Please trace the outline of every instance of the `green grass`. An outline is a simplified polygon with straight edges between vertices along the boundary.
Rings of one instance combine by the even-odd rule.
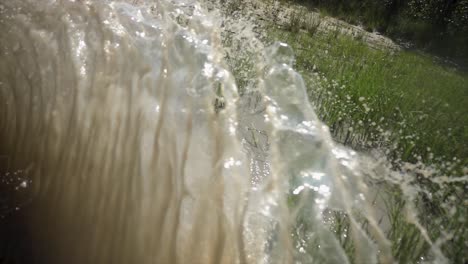
[[[373,49],[358,39],[342,35],[332,30],[327,33],[289,28],[294,24],[301,24],[295,20],[286,29],[272,27],[269,32],[272,41],[277,40],[285,42],[292,46],[296,54],[296,68],[304,78],[307,84],[309,96],[319,116],[330,128],[336,140],[364,151],[377,148],[385,150],[388,157],[398,168],[402,161],[419,162],[439,168],[433,172],[460,175],[468,164],[468,74],[440,65],[431,57],[422,53],[406,51],[393,52]],[[430,238],[435,242],[443,236],[443,232],[452,232],[454,236],[440,247],[452,263],[464,263],[468,258],[465,252],[465,238],[468,233],[463,195],[463,183],[450,185],[441,188],[429,181],[417,183],[431,194],[431,198],[422,193],[417,195],[415,200],[405,196],[399,186],[382,186],[382,194],[391,227],[386,236],[391,241],[393,255],[398,263],[416,263],[428,257],[427,253],[431,247],[423,238],[419,229],[406,218],[409,200],[419,210],[419,221],[426,229]],[[349,222],[348,215],[336,213],[333,229],[342,246],[353,263],[354,245],[349,235]],[[303,231],[308,219],[298,218],[295,227]],[[303,240],[296,229],[294,233],[299,241]],[[314,256],[314,248],[306,249]]]
[[[325,32],[318,30],[321,20],[309,19],[305,10],[298,10],[288,23],[279,27],[273,24],[267,34],[271,42],[278,40],[290,44],[296,53],[296,61],[294,68],[300,72],[307,84],[309,96],[319,117],[329,126],[335,140],[363,151],[379,149],[383,151],[396,170],[401,172],[410,183],[397,184],[383,176],[387,180],[366,182],[371,189],[378,188],[379,209],[385,212],[390,227],[384,234],[391,243],[392,254],[398,263],[420,263],[422,259],[430,260],[432,248],[422,235],[418,225],[423,226],[432,241],[437,242],[450,263],[464,263],[468,260],[465,239],[468,235],[468,223],[465,219],[467,214],[464,182],[439,185],[432,182],[431,177],[437,178],[447,172],[459,176],[468,165],[468,132],[466,126],[468,122],[468,75],[440,65],[430,56],[420,53],[406,51],[394,52],[374,49],[362,42],[363,35],[354,38],[342,35],[337,28]],[[304,250],[295,257],[304,263],[327,263],[329,256],[323,256],[317,248],[325,237],[317,237],[317,227],[322,227],[311,219],[310,210],[313,203],[303,202],[314,199],[306,196],[300,197],[290,194],[288,204],[292,212],[299,212],[290,230],[296,247]],[[352,263],[360,263],[355,253],[357,246],[352,236],[351,218],[357,220],[365,232],[372,238],[367,222],[357,209],[355,212],[331,211],[329,227]],[[226,57],[235,77],[242,95],[245,87],[255,87],[255,66],[257,61],[249,49],[242,49],[242,56]],[[427,179],[416,170],[407,169],[403,161],[415,163],[421,161],[420,168],[432,171]],[[410,211],[417,212],[417,226],[407,219]],[[223,45],[233,46],[228,37]],[[446,234],[452,234],[451,238],[444,242]],[[272,24],[279,22],[273,19]]]
[[[403,40],[410,43],[419,49],[424,49],[443,57],[450,57],[450,59],[466,69],[468,60],[468,30],[466,26],[468,19],[468,1],[424,1],[406,0],[392,1],[370,0],[329,0],[325,1],[309,0],[280,0],[285,4],[296,3],[327,16],[334,17],[355,25],[361,25],[369,31],[377,31],[389,36]]]
[[[308,84],[309,94],[321,119],[329,125],[334,136],[344,143],[363,148],[386,147],[391,150],[392,155],[405,161],[433,163],[433,158],[444,162],[445,166],[453,166],[460,167],[468,163],[468,131],[466,126],[468,122],[468,75],[439,65],[429,56],[407,51],[395,52],[376,50],[358,40],[332,32],[328,34],[312,34],[301,31],[294,32],[273,28],[271,33],[274,39],[289,43],[296,52],[296,67]]]

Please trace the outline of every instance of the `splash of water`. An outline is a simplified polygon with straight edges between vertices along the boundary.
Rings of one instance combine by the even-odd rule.
[[[378,203],[374,203],[375,192],[365,176],[378,179],[377,169],[383,171],[385,181],[396,183],[407,180],[384,166],[370,166],[367,158],[334,143],[327,128],[318,119],[309,103],[302,78],[293,68],[293,51],[286,44],[277,43],[264,50],[252,61],[255,67],[241,78],[248,79],[239,97],[233,69],[225,63],[226,53],[235,56],[237,50],[226,44],[219,16],[207,13],[199,4],[191,1],[159,1],[148,3],[132,3],[105,1],[7,1],[0,6],[0,24],[5,33],[0,36],[0,114],[0,155],[8,157],[7,171],[23,170],[22,177],[28,179],[29,197],[13,199],[28,202],[24,209],[34,245],[31,254],[41,263],[373,263],[394,263],[395,254],[385,226],[379,222]],[[432,262],[445,263],[446,259],[440,248],[442,242],[433,241],[413,210],[408,212],[407,219],[423,237],[422,243],[430,247],[423,256]],[[409,188],[402,189],[407,197],[415,197],[416,190]],[[338,232],[338,221],[346,222],[346,232]]]

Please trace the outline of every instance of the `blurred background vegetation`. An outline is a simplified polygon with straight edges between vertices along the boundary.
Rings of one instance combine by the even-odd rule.
[[[338,18],[353,24],[362,25],[366,30],[377,31],[407,44],[411,47],[422,49],[443,57],[449,57],[454,62],[466,69],[468,65],[468,0],[293,0],[299,3],[318,10],[322,13]]]

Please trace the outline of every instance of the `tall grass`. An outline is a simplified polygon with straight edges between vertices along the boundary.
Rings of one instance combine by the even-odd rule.
[[[437,172],[457,175],[465,174],[468,163],[468,107],[468,74],[438,64],[434,58],[421,52],[376,50],[358,39],[342,35],[336,30],[310,33],[303,29],[290,30],[274,27],[270,29],[272,39],[289,43],[296,52],[296,67],[307,83],[308,94],[322,120],[328,124],[335,139],[360,150],[382,149],[397,168],[408,162],[436,168]],[[408,197],[399,186],[392,186],[387,183],[377,192],[383,205],[389,225],[386,235],[392,245],[393,256],[400,263],[420,263],[431,259],[431,246],[424,238],[417,226],[408,219],[409,202],[419,211],[419,222],[426,229],[431,240],[440,242],[443,253],[454,263],[464,263],[468,258],[464,250],[468,227],[465,219],[466,213],[463,183],[447,185],[443,188],[425,179],[426,175],[417,173],[415,180],[424,191],[413,197]],[[331,228],[352,262],[355,248],[349,233],[349,216],[338,212],[331,212]],[[307,221],[298,217],[293,233],[298,241]],[[361,227],[366,230],[365,220]]]
[[[278,21],[277,16],[271,20],[272,26],[267,33],[271,41],[279,40],[290,44],[296,52],[296,68],[307,82],[308,94],[322,120],[328,124],[336,140],[362,150],[383,150],[388,158],[408,182],[376,181],[370,179],[369,188],[376,192],[376,209],[381,210],[379,221],[391,246],[392,253],[397,263],[421,263],[433,260],[433,246],[427,239],[440,244],[444,255],[453,263],[466,263],[468,257],[464,252],[467,231],[464,189],[463,183],[438,185],[425,178],[448,172],[459,175],[468,162],[466,149],[467,135],[464,126],[467,120],[466,75],[438,64],[433,58],[422,53],[404,51],[400,52],[377,50],[362,42],[364,37],[343,36],[339,27],[317,30],[321,20],[309,21],[309,12],[299,9],[291,9],[290,21]],[[314,235],[317,231],[306,209],[301,207],[294,221],[291,232],[295,245],[304,255],[294,256],[303,263],[326,263],[330,261],[329,256],[319,255],[320,240]],[[355,253],[357,247],[354,243],[350,219],[360,217],[337,211],[325,211],[327,223],[352,263],[360,263]],[[230,64],[235,74],[250,71],[245,63]],[[291,194],[287,205],[294,210],[303,205]],[[361,216],[360,226],[369,234],[369,223]],[[240,87],[248,85],[241,80],[249,78],[241,78],[237,81]],[[284,5],[276,6],[271,12],[276,14]],[[417,214],[417,220],[409,221],[411,213]],[[428,168],[434,175],[425,174]],[[421,227],[427,231],[425,238]],[[404,168],[408,165],[416,169]],[[410,161],[412,165],[402,161]],[[438,167],[435,171],[431,166]]]
[[[296,52],[297,58],[296,66],[308,83],[310,97],[315,104],[319,115],[331,128],[334,135],[344,143],[365,148],[391,144],[392,152],[403,160],[412,162],[421,161],[430,162],[435,158],[450,162],[449,166],[468,162],[468,134],[466,128],[468,121],[468,96],[468,76],[455,70],[439,65],[429,56],[409,51],[395,52],[374,49],[358,40],[332,32],[328,34],[308,34],[304,32],[293,32],[272,28],[275,38],[291,44]]]
[[[468,1],[418,0],[329,0],[325,1],[317,0],[284,0],[288,2],[295,2],[316,10],[323,14],[336,17],[349,23],[361,25],[370,31],[378,31],[395,38],[402,39],[421,49],[425,49],[442,56],[446,56],[466,67],[468,62],[468,29],[467,25],[468,19]]]

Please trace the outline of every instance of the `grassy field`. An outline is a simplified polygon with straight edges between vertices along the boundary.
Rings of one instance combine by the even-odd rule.
[[[461,168],[468,163],[468,74],[440,65],[428,55],[409,51],[398,52],[373,49],[358,39],[342,35],[336,32],[314,33],[299,30],[291,31],[273,27],[271,31],[273,38],[290,44],[296,52],[296,68],[302,74],[308,85],[310,99],[315,103],[319,117],[328,124],[336,138],[342,142],[360,148],[385,147],[395,158],[413,162],[438,163],[444,166]]]
[[[424,49],[443,57],[448,57],[451,61],[456,62],[466,69],[468,61],[468,1],[416,0],[327,0],[283,0],[283,4],[297,3],[311,10],[317,11],[324,15],[334,17],[355,25],[361,25],[369,31],[376,31],[404,42],[419,49]]]
[[[468,74],[443,65],[434,58],[421,52],[388,50],[371,48],[359,34],[353,36],[341,34],[340,29],[318,30],[321,22],[306,15],[303,10],[290,10],[295,13],[285,22],[278,18],[278,10],[285,10],[289,7],[268,2],[269,13],[273,13],[273,18],[267,20],[267,42],[282,41],[292,46],[296,55],[295,69],[301,73],[307,85],[309,97],[320,119],[328,125],[335,140],[364,152],[380,152],[391,164],[395,172],[402,174],[406,182],[395,183],[389,180],[378,182],[369,181],[368,186],[376,192],[382,202],[377,207],[386,213],[389,228],[384,234],[391,243],[392,254],[398,263],[439,263],[433,259],[433,249],[422,233],[438,244],[450,263],[465,263],[468,259],[465,251],[468,234],[467,209],[468,201],[465,197],[465,181],[437,184],[432,180],[448,175],[455,177],[467,174],[468,156]],[[308,236],[317,232],[306,210],[298,209],[301,204],[296,196],[291,195],[288,202],[292,211],[304,212],[296,217],[292,232],[295,242],[305,249],[303,263],[311,263],[310,255],[316,263],[327,263],[328,256],[317,256],[317,244]],[[359,219],[359,213],[331,211],[331,229],[352,263],[363,263],[355,259],[356,246],[352,238],[349,218]],[[244,87],[256,87],[248,73],[256,73],[253,69],[256,62],[249,49],[240,48],[242,56],[227,57],[242,93]],[[231,14],[233,10],[250,12],[241,1],[233,0],[227,13]],[[409,211],[417,213],[417,223],[409,221]],[[369,233],[367,220],[359,220],[363,230]],[[382,178],[388,177],[383,171]],[[226,46],[232,45],[228,40]]]
[[[322,32],[289,27],[301,24],[293,20],[288,28],[272,26],[270,30],[271,41],[282,41],[291,45],[296,53],[296,69],[300,72],[307,84],[309,96],[319,116],[330,128],[336,140],[361,150],[379,149],[384,151],[388,158],[397,168],[406,162],[423,164],[428,167],[436,168],[434,177],[438,177],[442,173],[457,175],[465,175],[468,162],[468,74],[440,64],[432,57],[426,54],[410,51],[375,50],[359,39],[343,35],[336,31]],[[419,182],[433,196],[429,198],[422,194],[414,203],[420,213],[420,221],[428,231],[428,235],[435,241],[446,231],[453,232],[454,236],[441,247],[444,255],[453,263],[464,263],[468,258],[465,252],[465,238],[468,234],[463,183],[447,186],[442,189],[430,183]],[[418,228],[407,221],[404,211],[409,208],[400,187],[387,185],[382,188],[391,228],[386,235],[391,242],[393,255],[399,263],[418,263],[425,258],[430,247],[424,240]],[[353,258],[354,244],[348,237],[349,225],[348,217],[337,214],[335,218],[336,234],[348,256]],[[299,218],[297,226],[304,226],[305,220]]]

